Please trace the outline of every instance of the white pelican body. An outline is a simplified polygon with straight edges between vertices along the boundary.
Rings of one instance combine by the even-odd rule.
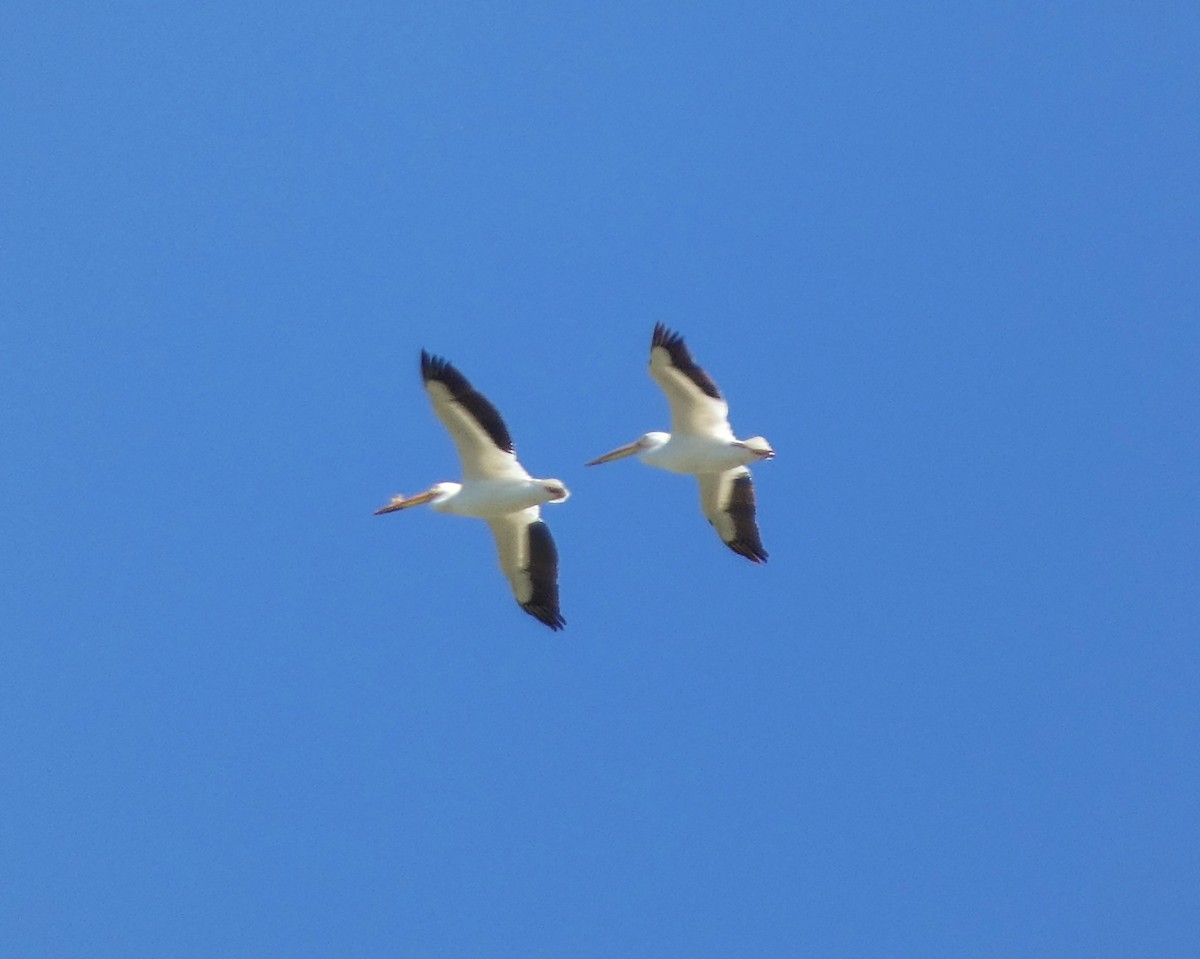
[[[693,359],[682,337],[657,323],[653,335],[650,356],[650,374],[666,394],[671,411],[672,433],[650,432],[633,442],[586,463],[589,467],[635,454],[645,464],[677,473],[695,475],[700,483],[702,512],[732,550],[756,563],[768,560],[756,525],[753,487],[747,465],[774,457],[774,450],[761,435],[738,441],[728,423],[728,406],[715,383]]]
[[[421,351],[422,376],[436,413],[448,430],[459,452],[464,474],[462,483],[442,482],[413,497],[395,496],[390,503],[375,512],[379,515],[427,503],[436,512],[487,519],[496,540],[500,564],[522,609],[556,631],[566,624],[559,610],[556,547],[547,527],[540,519],[540,504],[565,501],[570,493],[558,479],[532,479],[517,460],[509,432],[496,408],[449,362]]]
[[[734,440],[731,432],[728,438],[675,433],[649,432],[634,444],[637,457],[642,463],[676,473],[692,475],[721,472],[754,462],[764,457],[747,445]]]
[[[569,495],[562,486],[563,496],[545,485],[557,482],[525,478],[511,477],[468,481],[464,483],[443,482],[436,484],[425,493],[403,500],[408,507],[426,502],[436,512],[459,516],[492,519],[539,506],[544,503],[563,500]],[[398,506],[391,504],[383,510],[390,511]]]

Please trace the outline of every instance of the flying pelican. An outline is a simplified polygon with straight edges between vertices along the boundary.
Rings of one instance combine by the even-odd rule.
[[[462,463],[463,483],[442,482],[411,498],[398,495],[374,514],[379,515],[427,503],[437,512],[487,519],[497,544],[500,566],[510,583],[515,598],[523,610],[555,631],[566,625],[560,613],[557,577],[558,561],[556,547],[546,524],[540,518],[539,504],[565,501],[570,493],[559,479],[532,479],[517,460],[509,432],[497,409],[448,361],[421,350],[421,373],[435,412],[454,440]]]
[[[671,412],[672,433],[651,432],[632,443],[605,454],[587,463],[588,467],[636,454],[643,463],[677,473],[696,475],[699,482],[702,511],[725,544],[736,553],[758,564],[767,560],[756,523],[754,490],[747,464],[773,458],[775,453],[765,438],[759,436],[737,441],[728,422],[728,405],[711,377],[695,362],[682,337],[659,323],[654,328],[650,353],[649,373],[666,394]]]

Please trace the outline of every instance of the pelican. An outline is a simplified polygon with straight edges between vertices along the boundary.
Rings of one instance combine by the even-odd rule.
[[[510,434],[497,409],[448,361],[421,350],[421,374],[435,413],[452,436],[462,464],[463,483],[439,482],[422,493],[409,497],[398,495],[374,514],[379,515],[425,504],[437,512],[486,519],[496,540],[500,566],[510,583],[513,594],[524,611],[555,631],[566,624],[560,613],[557,577],[558,561],[556,547],[546,524],[540,519],[539,504],[565,501],[570,493],[559,479],[532,479],[517,460]]]
[[[746,465],[775,457],[773,449],[764,437],[756,436],[742,441],[735,438],[728,421],[728,406],[713,379],[695,362],[682,337],[659,322],[654,329],[650,353],[649,373],[666,395],[670,407],[672,432],[649,432],[636,441],[605,454],[584,465],[593,466],[636,454],[644,464],[678,473],[695,475],[699,481],[701,509],[724,543],[736,553],[758,564],[768,561],[756,523],[753,483]]]

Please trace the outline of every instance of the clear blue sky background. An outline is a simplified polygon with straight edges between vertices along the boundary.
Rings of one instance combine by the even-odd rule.
[[[1200,8],[1193,3],[661,3],[15,3],[2,26],[0,468],[0,938],[12,957],[201,957],[1195,956],[1200,934],[1197,369],[1200,364]],[[564,634],[551,634],[513,604],[483,525],[428,512],[372,517],[389,496],[459,476],[454,450],[429,409],[416,368],[421,347],[451,357],[503,410],[529,470],[566,480],[574,497],[545,511],[561,549]],[[769,437],[779,456],[756,471],[768,566],[757,568],[723,549],[700,516],[693,482],[627,462],[585,471],[584,460],[667,423],[665,402],[644,370],[654,322],[678,328],[731,400],[735,430]]]

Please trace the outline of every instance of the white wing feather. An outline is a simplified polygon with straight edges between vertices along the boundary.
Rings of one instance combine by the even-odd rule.
[[[435,413],[451,435],[459,453],[464,479],[529,478],[528,474],[518,461],[514,453],[501,450],[471,414],[453,398],[446,386],[434,379],[425,383]]]
[[[514,596],[519,604],[529,603],[533,594],[533,584],[526,568],[528,564],[526,528],[541,517],[539,507],[532,507],[523,510],[488,519],[497,547],[500,568],[508,579]]]
[[[671,431],[673,435],[690,435],[733,440],[733,434],[728,421],[728,405],[724,400],[708,396],[685,374],[673,365],[670,354],[664,347],[655,346],[651,348],[650,363],[650,374],[665,393],[671,410]]]

